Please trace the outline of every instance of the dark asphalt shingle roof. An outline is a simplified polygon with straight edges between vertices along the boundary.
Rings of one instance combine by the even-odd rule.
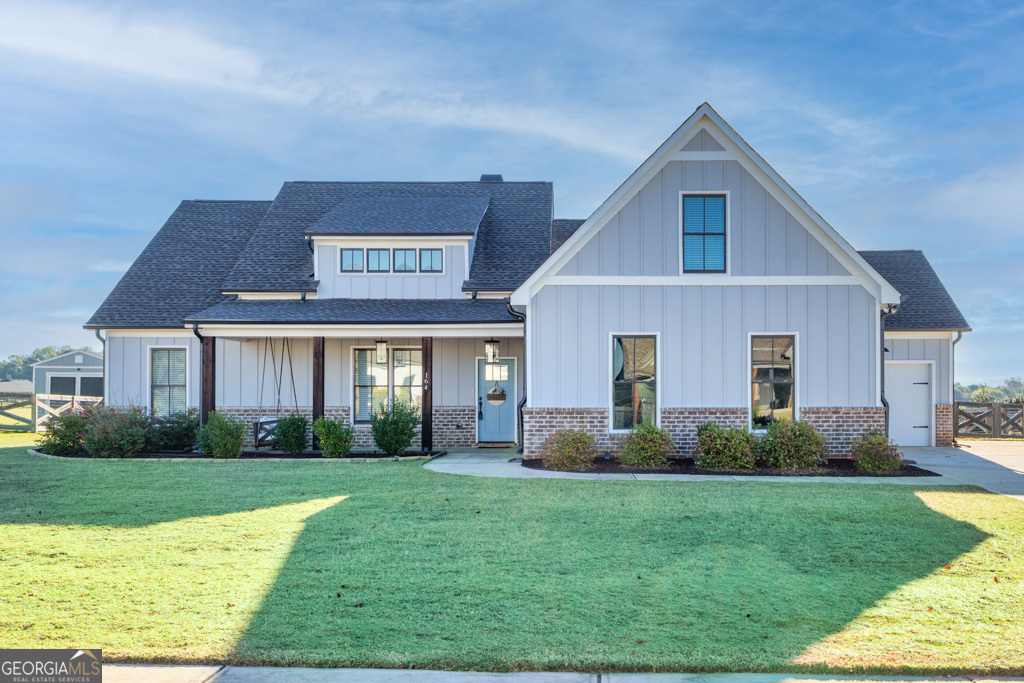
[[[885,330],[971,330],[969,325],[922,252],[918,250],[898,250],[894,251],[860,251],[860,255],[900,293],[902,298],[899,312],[885,320]]]
[[[474,235],[488,207],[490,197],[436,197],[424,196],[402,197],[371,197],[355,197],[344,200],[308,228],[307,233],[321,235],[329,234],[348,235]]]
[[[585,221],[585,219],[555,219],[551,221],[549,252],[554,253]]]
[[[479,225],[469,277],[464,285],[468,289],[515,289],[548,257],[548,240],[553,201],[552,185],[548,182],[471,182],[289,182],[284,184],[243,252],[222,285],[225,291],[310,291],[314,289],[311,256],[303,234],[340,203],[350,199],[417,197],[489,199],[489,206]]]
[[[143,327],[179,327],[187,314],[225,300],[219,289],[223,280],[252,236],[261,219],[272,204],[268,201],[196,201],[182,201],[86,324],[87,328]]]
[[[429,324],[520,322],[508,312],[506,302],[500,299],[445,299],[429,300],[407,299],[332,299],[284,300],[236,300],[223,302],[188,316],[185,322],[214,323],[267,323],[394,324],[422,323]]]

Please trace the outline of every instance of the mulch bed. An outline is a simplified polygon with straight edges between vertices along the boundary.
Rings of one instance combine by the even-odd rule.
[[[318,461],[323,460],[363,460],[380,461],[393,460],[394,456],[376,452],[353,452],[343,458],[326,458],[317,453],[306,453],[294,455],[268,450],[259,451],[244,451],[239,458],[216,458],[207,454],[187,452],[173,452],[139,453],[129,459],[143,460],[148,459],[165,459],[170,458],[204,460],[258,460],[277,459]],[[406,459],[429,457],[436,457],[446,452],[436,450],[427,452],[409,451],[399,458]],[[92,455],[86,454],[52,456],[57,457],[94,459]]]
[[[900,470],[891,472],[865,472],[857,469],[855,461],[848,459],[829,459],[823,468],[816,470],[789,470],[767,469],[735,470],[709,470],[696,467],[692,458],[671,460],[668,467],[653,469],[648,469],[624,466],[619,461],[596,458],[592,466],[582,472],[590,473],[673,474],[719,475],[728,476],[738,475],[747,476],[819,476],[842,477],[917,477],[941,475],[905,462]],[[522,462],[522,466],[534,469],[555,469],[545,467],[543,459],[529,459]]]

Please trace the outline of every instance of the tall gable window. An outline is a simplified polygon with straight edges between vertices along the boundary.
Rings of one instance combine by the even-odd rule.
[[[340,252],[339,268],[341,272],[363,272],[364,268],[363,263],[363,249],[346,249],[342,248]]]
[[[416,272],[417,268],[416,263],[416,249],[394,249],[394,272]]]
[[[443,271],[443,249],[420,249],[420,272],[427,273],[439,273]]]
[[[726,269],[726,204],[724,195],[682,195],[683,254],[683,264],[684,272],[693,273],[724,273]]]
[[[612,359],[613,366],[612,389],[612,429],[626,430],[644,422],[657,423],[656,356],[656,339],[652,336],[614,336],[613,340]]]
[[[367,272],[374,273],[381,273],[390,272],[390,249],[367,249]]]
[[[791,335],[785,336],[753,336],[751,352],[752,410],[751,420],[754,427],[764,427],[773,422],[794,419],[795,401],[795,337]]]
[[[186,411],[187,407],[186,382],[186,350],[182,348],[153,348],[151,352],[151,399],[150,408],[155,415],[165,417],[173,413]]]

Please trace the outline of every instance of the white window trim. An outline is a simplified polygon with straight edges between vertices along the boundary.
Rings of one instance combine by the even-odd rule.
[[[512,366],[511,372],[513,385],[513,395],[512,393],[513,406],[518,405],[518,366],[517,357],[513,356],[499,356],[499,361],[512,360]],[[475,356],[474,364],[475,366],[475,380],[476,384],[475,391],[479,399],[481,398],[479,394],[480,386],[479,369],[481,360],[486,360],[486,356]],[[479,425],[480,427],[479,412],[474,405],[475,421],[475,441],[480,444]],[[514,441],[518,442],[519,436],[518,411],[514,409]]]
[[[350,424],[357,428],[369,428],[370,422],[357,422],[356,417],[355,390],[356,368],[355,358],[357,350],[365,350],[374,351],[376,346],[361,346],[351,346],[350,366],[351,370],[351,380],[349,385]],[[388,342],[388,386],[387,384],[389,404],[393,399],[394,380],[393,375],[394,368],[393,361],[393,351],[398,350],[422,350],[422,346],[414,345],[393,345]]]
[[[768,331],[764,332],[747,332],[748,338],[746,352],[746,395],[748,416],[747,423],[748,431],[755,433],[764,433],[766,428],[754,428],[753,424],[752,397],[753,372],[752,363],[752,340],[754,336],[763,337],[790,336],[794,337],[794,359],[793,370],[794,374],[793,391],[793,420],[797,422],[800,418],[800,402],[801,394],[799,387],[801,380],[801,374],[799,368],[799,363],[802,358],[799,333],[794,331]]]
[[[936,387],[937,377],[935,360],[886,360],[884,365],[925,365],[929,367],[930,407],[929,415],[930,447],[936,447],[937,430],[936,419]],[[954,422],[956,417],[954,414]]]
[[[731,274],[731,194],[729,190],[679,190],[677,217],[678,227],[678,241],[679,275],[683,277],[716,275],[720,277]],[[717,273],[695,272],[687,273],[684,268],[683,231],[683,200],[686,195],[709,196],[723,196],[725,200],[725,274]]]
[[[662,367],[660,332],[628,332],[614,331],[609,333],[608,358],[609,358],[608,373],[608,433],[619,434],[629,433],[632,429],[614,429],[614,337],[655,337],[655,364],[656,402],[655,425],[660,427],[662,407],[662,383],[661,379]]]
[[[146,357],[147,372],[145,390],[145,402],[148,413],[153,411],[152,400],[152,351],[164,349],[183,349],[185,352],[185,373],[186,409],[193,407],[191,402],[190,383],[190,348],[186,345],[168,345],[156,344],[147,346]]]
[[[339,276],[351,276],[366,275],[366,271],[367,261],[365,248],[349,246],[339,246],[336,251],[336,270]],[[359,270],[346,271],[342,269],[342,258],[341,254],[343,250],[354,251],[360,251],[362,254],[363,269]]]
[[[454,245],[444,244],[435,244],[388,247],[371,244],[358,246],[346,244],[338,245],[335,252],[336,256],[336,271],[339,276],[407,276],[444,277],[447,273],[448,257],[447,248]],[[442,257],[442,269],[438,271],[421,271],[420,252],[425,249],[436,249],[441,251]],[[377,250],[384,250],[389,252],[389,271],[369,271],[368,253],[370,249]],[[355,271],[343,271],[341,254],[342,250],[348,250],[363,251],[363,269]],[[395,270],[395,252],[401,250],[414,252],[415,270],[407,271],[401,271]],[[467,257],[467,271],[468,275],[468,254]]]

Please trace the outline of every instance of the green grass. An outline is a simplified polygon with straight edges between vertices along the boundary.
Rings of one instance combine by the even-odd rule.
[[[26,454],[31,435],[0,436],[0,488],[0,647],[102,647],[107,661],[402,667],[495,670],[638,670],[1021,674],[1024,670],[1024,504],[970,488],[716,482],[704,483],[481,479],[426,472],[420,463],[221,462],[193,463],[43,459]]]

